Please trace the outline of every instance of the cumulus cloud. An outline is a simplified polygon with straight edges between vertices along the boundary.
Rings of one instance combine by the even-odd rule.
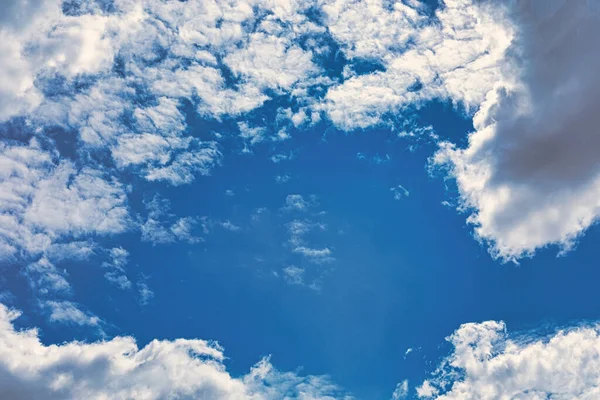
[[[10,0],[0,22],[0,34],[3,57],[0,67],[0,122],[15,117],[24,117],[39,127],[59,126],[77,133],[83,147],[108,148],[117,167],[134,171],[150,181],[166,181],[175,185],[189,183],[198,175],[205,175],[220,162],[221,154],[214,142],[201,140],[188,132],[184,114],[196,111],[203,117],[220,119],[238,116],[259,107],[274,95],[300,95],[295,86],[307,87],[320,70],[313,62],[310,46],[299,47],[298,40],[307,35],[326,31],[308,20],[306,14],[312,5],[307,2],[289,2],[284,6],[276,2],[236,1],[230,4],[222,2],[131,1],[117,0],[108,7],[94,1],[62,3],[54,0],[25,1]],[[293,22],[298,29],[290,30],[287,24]],[[192,105],[183,112],[184,104]]]
[[[511,25],[505,24],[500,12],[478,1],[466,0],[446,0],[431,19],[419,2],[395,2],[391,7],[383,0],[359,2],[347,0],[335,0],[326,2],[323,8],[330,31],[350,61],[367,60],[381,67],[363,75],[350,70],[342,83],[329,88],[323,108],[334,123],[344,129],[365,128],[386,122],[392,114],[396,117],[407,109],[418,107],[425,102],[437,98],[448,99],[468,110],[477,107],[501,76],[501,63],[512,36]]]
[[[140,349],[132,337],[116,337],[106,341],[90,343],[75,342],[46,346],[40,342],[38,331],[34,329],[19,331],[13,325],[13,321],[21,314],[0,304],[0,379],[3,383],[0,387],[0,397],[15,399],[43,398],[48,399],[84,398],[89,399],[127,399],[131,398],[160,399],[170,397],[190,399],[196,398],[245,399],[350,399],[324,376],[302,376],[289,372],[280,372],[273,367],[268,358],[261,359],[247,374],[237,377],[230,376],[223,362],[225,358],[222,348],[218,344],[197,339],[155,340]]]
[[[475,227],[475,232],[480,239],[490,243],[492,254],[504,259],[514,259],[532,254],[536,249],[555,243],[565,250],[570,249],[579,235],[597,220],[600,210],[598,201],[599,173],[597,126],[600,121],[596,111],[600,84],[596,71],[600,63],[595,40],[600,24],[600,4],[596,1],[529,0],[502,6],[503,13],[516,30],[513,42],[507,51],[502,74],[485,99],[473,120],[475,131],[470,134],[468,144],[464,149],[444,142],[433,160],[435,164],[448,167],[451,176],[456,178],[462,201],[461,208],[472,212],[469,220]]]
[[[88,168],[77,168],[72,162],[59,159],[55,152],[44,150],[34,139],[29,144],[0,143],[0,162],[2,166],[0,176],[0,249],[3,259],[23,256],[32,257],[50,251],[56,254],[59,249],[52,246],[66,240],[102,235],[117,234],[131,228],[125,187],[99,170]]]
[[[478,399],[482,398],[495,399],[505,398],[532,399],[594,399],[600,397],[600,330],[598,326],[585,326],[568,328],[547,336],[541,336],[535,332],[522,334],[514,336],[507,333],[504,322],[489,321],[481,323],[464,324],[447,339],[453,345],[453,351],[441,364],[433,378],[424,382],[416,391],[421,398],[452,399]]]

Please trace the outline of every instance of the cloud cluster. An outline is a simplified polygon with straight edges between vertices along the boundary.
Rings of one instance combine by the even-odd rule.
[[[504,23],[501,12],[480,2],[469,0],[446,0],[432,18],[420,2],[395,2],[391,5],[382,0],[358,2],[347,0],[328,1],[323,7],[329,29],[351,62],[342,83],[329,88],[324,107],[330,119],[338,126],[344,129],[366,128],[386,122],[392,117],[396,118],[406,110],[417,108],[425,102],[437,98],[451,101],[467,109],[476,109],[501,75],[501,63],[512,36],[512,27]],[[365,60],[379,67],[367,73],[358,72],[352,68],[352,62],[358,62]]]
[[[464,324],[447,339],[453,346],[452,354],[441,363],[433,379],[425,381],[416,391],[420,398],[453,399],[550,399],[594,399],[600,397],[600,330],[599,326],[577,327],[559,331],[547,337],[540,337],[535,332],[514,337],[509,336],[503,322],[489,321],[481,323]]]
[[[288,236],[288,242],[293,253],[300,254],[305,259],[311,263],[318,264],[328,263],[334,261],[333,252],[329,247],[316,248],[309,245],[308,236],[312,233],[319,232],[323,232],[327,230],[327,225],[321,222],[317,222],[307,219],[294,219],[286,224]],[[287,212],[308,213],[317,204],[317,200],[315,196],[311,196],[306,199],[301,194],[291,194],[286,197],[286,205],[281,209]],[[322,213],[320,212],[315,214],[317,218]]]
[[[167,398],[190,399],[206,398],[215,399],[298,399],[327,400],[350,399],[324,376],[300,376],[291,372],[280,372],[265,358],[252,367],[248,373],[239,377],[230,376],[223,362],[225,358],[222,348],[217,344],[198,339],[154,340],[140,350],[132,337],[117,337],[107,341],[90,343],[75,342],[46,346],[40,342],[38,331],[34,329],[21,331],[15,329],[13,322],[20,314],[0,304],[0,397],[14,399],[73,399],[77,398],[96,399],[162,399]],[[70,310],[61,308],[57,318]]]
[[[281,95],[292,104],[279,107],[275,120],[294,129],[325,116],[340,129],[366,128],[399,119],[435,98],[448,101],[473,116],[475,129],[466,148],[443,142],[432,163],[446,167],[458,183],[463,209],[473,210],[470,220],[475,226],[478,237],[491,243],[493,254],[505,259],[517,259],[553,242],[567,248],[598,217],[595,112],[597,81],[594,71],[600,60],[594,51],[599,9],[598,1],[532,0],[499,3],[486,0],[445,0],[433,13],[419,1],[387,2],[383,0],[355,1],[348,0],[264,2],[250,0],[197,2],[116,0],[109,3],[94,1],[73,2],[11,0],[0,22],[0,41],[4,55],[0,68],[0,122],[23,117],[39,136],[58,127],[77,142],[76,152],[92,170],[103,170],[109,159],[116,172],[132,172],[149,181],[183,185],[219,166],[223,157],[218,132],[213,136],[192,134],[188,128],[188,116],[217,120],[235,119],[246,150],[263,140],[283,140],[290,136],[285,125],[268,134],[262,126],[239,118]],[[334,48],[343,53],[343,71],[337,75],[326,70]],[[277,153],[272,160],[277,163],[289,156]],[[550,66],[548,58],[560,60]]]
[[[5,260],[24,256],[28,258],[42,255],[47,252],[59,258],[67,252],[74,250],[72,245],[70,249],[54,247],[65,240],[72,241],[88,237],[116,234],[126,231],[131,225],[127,203],[126,187],[117,181],[106,176],[102,171],[86,167],[79,168],[70,161],[63,159],[54,151],[46,151],[34,138],[28,144],[4,142],[0,143],[0,228],[0,257]],[[89,248],[83,241],[84,251]]]
[[[536,249],[555,243],[567,251],[583,231],[596,221],[600,213],[599,192],[600,183],[597,130],[600,121],[596,109],[599,102],[600,80],[595,72],[600,65],[600,58],[594,38],[599,34],[600,5],[598,1],[529,0],[509,3],[504,12],[517,29],[513,42],[507,51],[501,75],[473,119],[475,130],[469,137],[468,145],[463,149],[444,142],[433,160],[435,164],[447,166],[451,175],[456,178],[461,197],[463,209],[473,210],[469,220],[474,226],[477,237],[492,244],[493,254],[504,259],[513,259],[532,254]]]

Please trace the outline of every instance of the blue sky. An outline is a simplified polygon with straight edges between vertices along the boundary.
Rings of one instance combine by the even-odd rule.
[[[8,398],[206,398],[213,399],[597,398],[600,374],[599,302],[593,299],[600,274],[597,267],[598,167],[596,69],[600,62],[594,41],[600,9],[599,2],[527,1],[520,4],[465,0],[415,1],[240,2],[91,0],[10,0],[7,14],[0,21],[0,141],[0,394]]]

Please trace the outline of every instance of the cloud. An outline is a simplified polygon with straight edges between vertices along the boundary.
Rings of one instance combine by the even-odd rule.
[[[294,158],[294,156],[291,152],[289,155],[283,154],[276,154],[271,157],[271,161],[274,163],[278,164],[282,161],[285,161],[290,160]]]
[[[289,211],[307,211],[311,206],[315,204],[315,200],[314,196],[310,196],[309,199],[305,199],[303,195],[297,194],[291,194],[286,196],[286,204],[283,209]]]
[[[600,210],[598,201],[600,182],[598,150],[600,143],[595,132],[600,121],[596,108],[599,103],[600,81],[595,72],[600,65],[600,56],[593,49],[597,47],[593,38],[597,36],[600,24],[600,9],[597,1],[529,1],[509,4],[490,16],[506,15],[507,22],[517,27],[514,39],[506,54],[502,74],[489,92],[473,120],[475,131],[470,134],[468,144],[463,148],[444,142],[433,159],[434,164],[447,167],[450,175],[456,179],[461,198],[461,209],[471,212],[469,220],[481,240],[490,243],[492,254],[503,259],[515,259],[533,254],[536,249],[555,244],[568,251],[580,235],[597,220]]]
[[[43,149],[37,141],[33,140],[26,145],[22,144],[0,143],[0,163],[2,167],[0,174],[0,244],[1,257],[33,256],[42,254],[46,251],[58,252],[58,248],[51,246],[75,239],[96,236],[123,233],[131,227],[126,195],[126,188],[115,179],[98,170],[84,167],[79,169],[70,161],[58,159],[57,154]]]
[[[121,247],[116,247],[109,250],[110,261],[102,264],[103,267],[109,269],[104,275],[107,280],[123,290],[131,288],[132,284],[126,274],[125,266],[127,265],[129,254],[129,252]]]
[[[408,384],[408,380],[404,380],[404,381],[398,383],[392,395],[392,400],[399,400],[407,398],[408,394],[409,387]]]
[[[514,336],[507,333],[504,322],[489,321],[481,323],[464,324],[447,339],[453,345],[453,351],[439,366],[435,377],[426,381],[417,390],[421,398],[452,399],[500,398],[538,399],[595,399],[600,395],[600,329],[597,325],[574,327],[558,331],[548,336],[541,336],[535,332],[528,332]]]
[[[332,251],[328,248],[312,248],[304,246],[298,246],[293,248],[293,252],[298,253],[302,255],[310,261],[318,264],[323,263],[331,262],[335,260],[332,256]]]
[[[70,301],[53,301],[51,300],[42,302],[42,308],[47,309],[50,311],[49,320],[53,322],[72,324],[83,326],[89,326],[98,327],[102,321],[97,317],[87,312],[83,311],[74,303]],[[6,313],[6,309],[2,312]]]
[[[166,199],[159,195],[155,195],[150,201],[144,202],[148,213],[147,218],[139,225],[141,233],[141,240],[152,242],[154,245],[172,243],[178,241],[184,241],[192,244],[203,241],[202,237],[198,236],[198,232],[201,228],[205,232],[204,222],[199,218],[190,216],[177,218],[174,214],[170,213],[170,202]]]
[[[278,183],[282,184],[288,182],[290,179],[291,181],[291,176],[290,176],[286,174],[282,175],[276,175],[275,177],[275,181]]]
[[[71,287],[66,278],[66,272],[58,270],[47,258],[44,257],[39,260],[28,265],[24,270],[24,274],[28,281],[32,290],[38,295],[43,296],[49,294],[69,294],[71,291]]]
[[[410,192],[401,185],[399,185],[395,187],[391,187],[390,190],[393,194],[394,200],[400,200],[404,197],[408,197]]]
[[[234,224],[231,221],[227,220],[226,221],[220,222],[219,225],[225,229],[234,232],[239,231],[242,229],[241,227]]]
[[[308,241],[306,237],[313,231],[325,231],[327,227],[322,223],[318,223],[308,220],[293,220],[286,224],[288,235],[288,242],[291,247],[292,252],[302,255],[307,260],[312,263],[318,264],[329,263],[335,261],[332,250],[329,247],[317,248],[312,247],[307,244]]]
[[[145,305],[149,303],[152,298],[154,298],[155,294],[154,293],[145,282],[141,281],[140,280],[137,284],[138,291],[139,295],[139,301],[141,305]]]
[[[257,399],[350,399],[324,376],[300,376],[291,372],[280,372],[271,365],[269,358],[265,358],[252,367],[248,373],[239,377],[232,377],[225,368],[223,350],[218,344],[197,339],[154,340],[140,350],[132,337],[116,337],[106,341],[90,343],[75,342],[46,346],[40,342],[37,329],[17,331],[12,322],[21,314],[0,304],[0,379],[3,383],[0,387],[0,397],[15,399],[43,398],[48,399],[82,398],[91,399],[109,398],[118,399],[134,398],[157,399],[172,397],[182,398]]]
[[[294,266],[288,266],[283,269],[284,277],[285,281],[290,284],[303,285],[304,281],[303,277],[305,270],[301,268]]]
[[[497,20],[481,2],[468,0],[447,0],[435,11],[435,18],[431,18],[418,2],[396,2],[390,8],[385,1],[357,2],[346,0],[328,1],[323,9],[329,29],[351,62],[367,60],[381,67],[368,73],[357,73],[351,69],[343,82],[328,89],[322,108],[336,125],[344,130],[361,129],[389,122],[391,117],[396,118],[408,109],[413,109],[435,98],[447,99],[470,110],[478,106],[500,77],[500,64],[511,37],[510,27]]]

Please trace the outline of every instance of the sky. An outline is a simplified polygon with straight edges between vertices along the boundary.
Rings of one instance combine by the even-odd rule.
[[[383,399],[596,399],[600,397],[600,302],[597,298],[600,197],[600,141],[598,137],[600,0],[308,0],[202,0],[4,0],[0,27],[0,399],[219,399],[286,400]]]

